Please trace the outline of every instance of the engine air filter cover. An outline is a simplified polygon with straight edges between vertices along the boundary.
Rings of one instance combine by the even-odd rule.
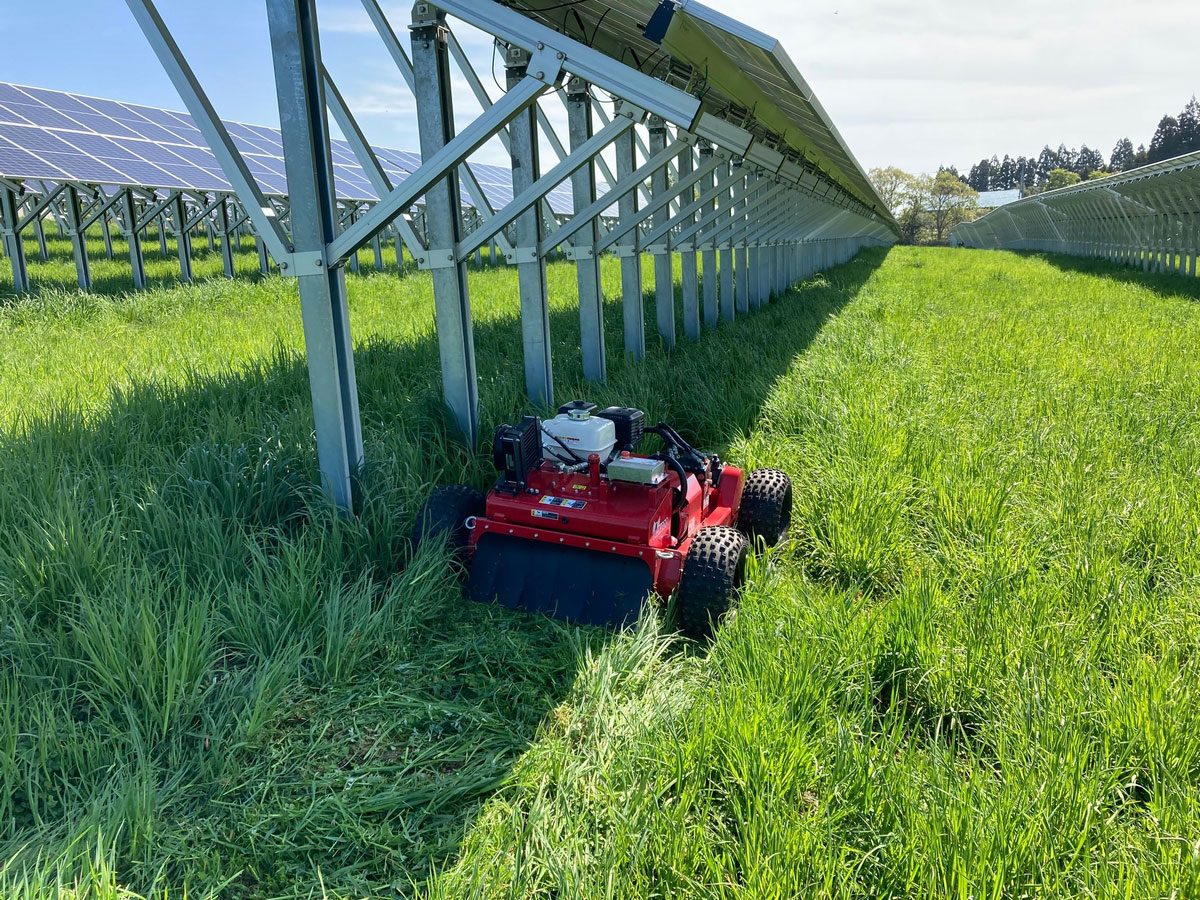
[[[604,418],[613,422],[616,428],[616,442],[618,447],[623,450],[635,451],[640,444],[644,434],[644,411],[634,408],[612,406],[594,414],[600,418]]]

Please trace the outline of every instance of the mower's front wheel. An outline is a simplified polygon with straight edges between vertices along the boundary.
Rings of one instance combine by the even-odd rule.
[[[685,635],[696,640],[707,640],[729,609],[744,580],[748,546],[745,536],[734,528],[721,526],[702,527],[696,534],[687,554],[675,600],[676,627]]]
[[[793,490],[791,480],[787,474],[777,469],[765,468],[751,472],[744,487],[738,515],[738,527],[753,545],[760,538],[771,548],[783,538],[791,524],[793,500]]]
[[[411,536],[412,548],[415,554],[426,540],[444,539],[456,557],[462,558],[467,545],[468,537],[467,521],[470,517],[483,515],[485,511],[485,497],[479,490],[460,483],[438,486],[424,502],[414,524]]]

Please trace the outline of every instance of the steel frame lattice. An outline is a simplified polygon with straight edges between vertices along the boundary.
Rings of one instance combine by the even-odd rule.
[[[1154,272],[1197,277],[1197,257],[1200,252],[1200,151],[1112,176],[1090,180],[1073,186],[1030,196],[1002,207],[974,222],[957,225],[951,232],[952,244],[974,248],[999,248],[1043,251],[1100,258]]]
[[[688,339],[759,307],[813,271],[850,259],[863,246],[892,244],[899,230],[813,96],[775,42],[692,1],[622,0],[618,17],[643,16],[645,39],[660,40],[667,69],[649,73],[621,61],[614,41],[579,41],[539,20],[535,10],[493,0],[423,0],[412,6],[410,59],[376,0],[361,2],[416,100],[422,163],[398,184],[389,179],[321,62],[316,0],[267,0],[289,192],[287,202],[265,198],[151,0],[126,0],[235,191],[214,206],[181,191],[155,202],[142,215],[173,214],[186,231],[187,207],[219,224],[248,216],[282,273],[299,281],[320,464],[325,486],[342,510],[353,509],[352,479],[363,458],[343,268],[387,230],[397,230],[420,267],[431,270],[445,403],[471,446],[478,442],[479,417],[467,263],[480,248],[496,241],[517,267],[527,392],[544,405],[554,402],[545,260],[562,251],[577,267],[584,372],[592,379],[603,380],[605,349],[598,257],[608,250],[621,260],[624,351],[636,359],[646,353],[641,256],[654,259],[659,335],[668,348],[677,340],[672,256],[683,261],[682,334]],[[495,208],[478,192],[472,213],[462,196],[476,194],[467,160],[494,136],[504,142],[512,156],[512,200]],[[380,199],[345,212],[334,191],[328,115],[333,115]],[[462,21],[495,37],[506,64],[507,91],[491,99],[451,32],[451,21]],[[456,133],[450,65],[459,66],[482,111]],[[559,140],[541,106],[556,93],[567,106],[568,140]],[[546,200],[550,192],[564,183],[571,188],[572,213],[555,213]],[[14,197],[0,191],[5,223]],[[604,13],[596,11],[596,29],[605,40]],[[543,139],[556,158],[538,159]],[[601,153],[615,154],[615,171]]]

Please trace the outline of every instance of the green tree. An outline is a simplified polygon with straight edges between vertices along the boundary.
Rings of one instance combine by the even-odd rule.
[[[1171,158],[1180,154],[1180,139],[1179,122],[1174,116],[1163,116],[1149,145],[1148,162],[1155,162]]]
[[[991,179],[991,165],[990,161],[986,159],[982,159],[970,169],[967,180],[967,183],[974,189],[978,191],[984,191],[989,190]]]
[[[1060,166],[1059,160],[1056,154],[1046,145],[1039,155],[1036,162],[1034,184],[1043,185],[1047,180],[1051,170]]]
[[[1075,162],[1074,170],[1084,179],[1088,178],[1090,173],[1097,170],[1103,170],[1104,162],[1102,155],[1097,151],[1090,148],[1084,143],[1081,147]]]
[[[1133,166],[1134,150],[1131,140],[1126,137],[1118,141],[1111,154],[1109,165],[1111,170],[1115,172],[1127,171]]]
[[[1180,154],[1193,152],[1200,150],[1200,103],[1194,95],[1181,112],[1178,118],[1178,150]]]
[[[890,166],[881,168],[873,168],[867,173],[881,199],[893,214],[899,214],[914,177],[913,175],[897,167]]]
[[[943,169],[929,182],[927,206],[934,239],[937,243],[941,243],[947,238],[950,228],[966,219],[968,212],[976,206],[979,193],[950,171]]]
[[[1017,185],[1017,164],[1007,153],[1002,160],[998,173],[993,176],[992,185],[992,189],[1005,190],[1014,189]]]
[[[1054,190],[1070,186],[1080,182],[1081,178],[1078,173],[1065,168],[1055,168],[1048,173],[1048,177],[1046,185],[1046,190]]]
[[[901,203],[903,210],[898,219],[902,233],[902,240],[906,243],[912,244],[920,242],[926,229],[929,216],[928,211],[933,180],[929,175],[922,174],[911,177],[902,194]]]

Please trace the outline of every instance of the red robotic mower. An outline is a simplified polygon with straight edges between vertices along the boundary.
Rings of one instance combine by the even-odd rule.
[[[675,594],[676,620],[681,632],[703,639],[727,611],[742,583],[749,546],[760,541],[771,547],[788,531],[793,490],[787,474],[771,468],[749,473],[693,448],[666,423],[646,428],[641,410],[616,406],[598,411],[594,404],[576,400],[559,408],[559,415],[547,421],[526,415],[519,426],[501,425],[494,440],[494,460],[502,475],[489,495],[461,483],[438,487],[426,500],[414,525],[413,547],[434,536],[447,541],[468,565],[467,593],[473,600],[541,613],[579,623],[620,627],[636,620],[652,593],[665,600]],[[653,454],[637,453],[647,435],[654,435],[662,446]]]

